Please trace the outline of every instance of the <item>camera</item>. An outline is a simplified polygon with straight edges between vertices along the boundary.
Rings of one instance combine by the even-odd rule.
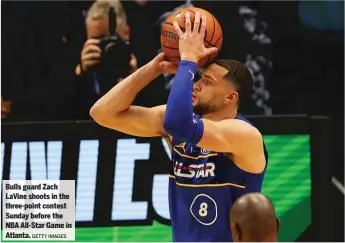
[[[131,53],[132,53],[129,42],[123,39],[115,32],[116,26],[116,15],[114,9],[110,7],[109,12],[109,35],[98,38],[100,41],[99,46],[101,50],[101,57],[99,65],[95,68],[107,76],[113,77],[114,76],[118,78],[123,78],[127,77],[130,73],[130,67]]]

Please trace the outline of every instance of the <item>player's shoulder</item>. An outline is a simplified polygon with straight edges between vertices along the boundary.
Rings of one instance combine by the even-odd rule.
[[[221,121],[223,126],[227,129],[232,130],[236,130],[236,132],[245,134],[245,135],[258,138],[261,139],[262,137],[262,135],[260,131],[255,127],[253,123],[246,118],[242,116],[239,115],[231,119],[226,119]]]
[[[248,119],[244,116],[240,114],[238,114],[232,119],[239,121],[241,121],[247,124],[248,125],[253,126],[251,127],[255,127],[255,125]]]
[[[222,121],[224,134],[228,139],[232,141],[237,141],[232,145],[236,147],[234,153],[241,154],[247,154],[250,149],[252,155],[256,151],[260,152],[262,150],[263,138],[261,133],[252,123],[245,119],[227,119]]]

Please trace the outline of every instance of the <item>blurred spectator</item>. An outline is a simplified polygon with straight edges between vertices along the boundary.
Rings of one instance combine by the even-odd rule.
[[[79,75],[83,72],[87,71],[97,64],[99,64],[101,60],[102,51],[100,45],[100,38],[111,36],[113,31],[115,31],[117,36],[124,40],[129,40],[129,27],[127,24],[127,19],[126,14],[119,0],[113,0],[111,1],[98,1],[93,4],[89,10],[86,17],[87,40],[84,45],[81,55],[81,65],[78,64],[76,70],[76,74]],[[109,11],[113,11],[116,16],[114,20],[116,25],[114,30],[108,29],[112,27],[111,26],[110,20],[108,15]],[[128,66],[132,69],[131,72],[137,68],[135,55],[131,55],[131,59]]]
[[[123,7],[119,0],[112,0],[110,1],[97,1],[91,6],[86,15],[86,23],[87,39],[81,52],[80,60],[80,64],[77,64],[75,71],[79,85],[77,88],[73,103],[75,112],[73,119],[89,119],[89,110],[96,101],[116,84],[132,72],[137,69],[137,59],[131,51],[128,43],[129,37],[129,27],[127,24],[127,17]]]

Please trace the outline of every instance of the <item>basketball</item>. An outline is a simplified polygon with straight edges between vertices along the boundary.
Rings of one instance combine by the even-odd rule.
[[[190,12],[191,23],[193,29],[194,20],[194,16],[197,11],[199,11],[201,16],[205,14],[207,22],[204,43],[206,48],[213,47],[217,47],[219,51],[222,46],[223,40],[223,36],[221,26],[213,15],[205,10],[199,8],[187,7],[176,11],[168,17],[162,27],[160,41],[162,50],[169,61],[176,65],[180,62],[179,43],[179,38],[177,34],[174,29],[173,22],[176,21],[179,25],[182,31],[185,31],[185,13]],[[209,55],[203,58],[198,61],[198,66],[203,67],[207,64],[214,60],[218,53],[214,53],[216,54]]]

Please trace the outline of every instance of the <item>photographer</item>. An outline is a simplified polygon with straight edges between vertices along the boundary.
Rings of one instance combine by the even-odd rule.
[[[79,106],[74,109],[77,113],[74,114],[76,119],[89,119],[88,111],[94,103],[98,99],[116,84],[137,69],[137,62],[136,58],[133,54],[128,43],[129,35],[129,28],[127,24],[127,19],[126,14],[119,0],[112,0],[110,1],[98,1],[94,2],[88,11],[86,18],[86,25],[87,39],[81,52],[80,63],[76,66],[75,71],[79,84],[75,105]]]

